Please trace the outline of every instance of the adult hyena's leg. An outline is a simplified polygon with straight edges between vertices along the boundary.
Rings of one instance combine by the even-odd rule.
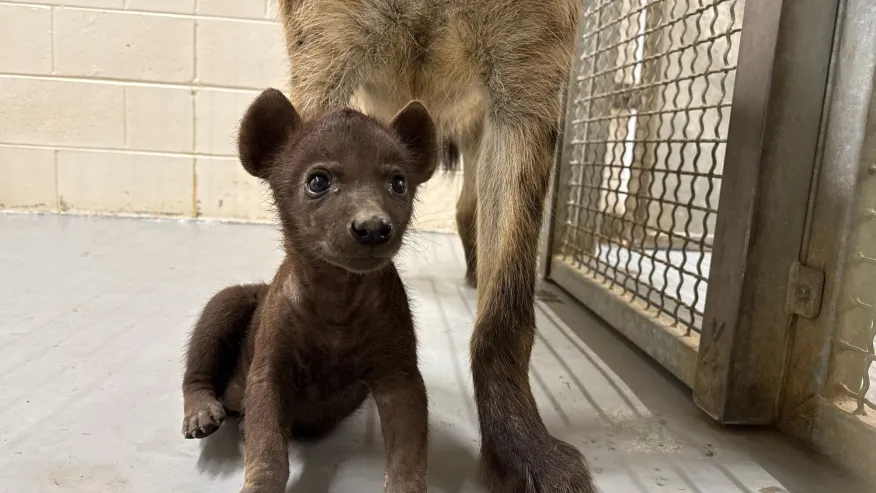
[[[482,439],[481,464],[496,491],[504,493],[592,493],[596,490],[583,457],[574,447],[551,436],[543,423],[529,385],[528,368],[535,335],[534,298],[538,242],[545,195],[547,191],[561,110],[559,93],[568,80],[579,1],[554,1],[547,4],[534,2],[526,17],[513,10],[503,13],[511,29],[497,28],[489,34],[489,49],[483,57],[489,103],[477,168],[477,251],[478,313],[471,345],[472,369]]]
[[[478,313],[475,330],[471,343],[472,369],[482,437],[481,459],[484,470],[497,492],[527,492],[590,493],[595,492],[590,474],[580,453],[573,447],[551,436],[543,424],[529,386],[528,369],[535,332],[534,299],[535,265],[543,202],[547,187],[556,132],[551,123],[521,122],[511,125],[499,121],[489,121],[485,133],[478,177]]]
[[[482,137],[482,131],[479,127],[460,139],[463,162],[463,186],[456,207],[456,217],[457,227],[464,251],[466,262],[466,280],[473,288],[477,283],[477,249],[476,245],[477,235],[477,169],[479,158],[479,153]]]

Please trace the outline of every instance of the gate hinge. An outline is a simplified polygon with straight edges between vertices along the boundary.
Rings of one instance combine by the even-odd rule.
[[[810,319],[816,318],[820,312],[825,275],[823,271],[803,265],[799,262],[795,262],[790,266],[785,307],[787,313],[796,315]]]

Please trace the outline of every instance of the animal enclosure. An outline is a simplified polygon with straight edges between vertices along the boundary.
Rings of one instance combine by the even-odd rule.
[[[535,341],[529,368],[530,387],[549,432],[583,451],[603,492],[852,493],[873,491],[796,439],[876,482],[876,393],[873,346],[876,311],[876,6],[873,0],[573,0],[581,3],[580,29],[569,87],[542,238]],[[236,134],[245,109],[266,86],[288,90],[289,64],[275,0],[0,0],[0,195],[0,391],[7,403],[0,428],[0,492],[238,491],[244,480],[239,431],[232,419],[208,441],[184,440],[180,433],[182,354],[200,309],[220,286],[270,279],[283,256],[268,195],[237,159]],[[414,230],[398,264],[415,310],[421,364],[430,399],[429,492],[487,493],[477,471],[480,437],[468,352],[477,309],[477,292],[464,284],[466,261],[453,220],[463,173],[435,175],[421,192]],[[383,488],[385,459],[379,412],[371,400],[335,436],[290,453],[290,493],[359,493]],[[477,3],[491,0],[382,0],[396,5]],[[739,432],[723,424],[774,425]]]
[[[696,403],[713,418],[726,424],[777,424],[865,474],[872,475],[866,463],[874,457],[874,395],[870,383],[876,320],[876,299],[868,298],[876,252],[870,244],[874,204],[867,194],[875,169],[872,82],[876,13],[862,1],[664,0],[585,0],[569,91],[543,246],[542,274],[584,303],[691,388]],[[842,84],[867,82],[866,95]],[[838,120],[833,108],[859,118]]]
[[[698,5],[661,1],[590,2],[585,8],[579,59],[567,128],[568,185],[561,204],[562,230],[558,251],[564,263],[586,272],[653,306],[689,332],[701,328],[724,157],[742,18],[742,0],[722,0]]]

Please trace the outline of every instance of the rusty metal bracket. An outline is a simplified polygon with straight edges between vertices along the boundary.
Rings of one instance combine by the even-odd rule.
[[[788,285],[786,297],[785,310],[788,314],[796,315],[810,319],[816,318],[820,313],[825,275],[823,271],[796,262],[791,265],[789,272]]]

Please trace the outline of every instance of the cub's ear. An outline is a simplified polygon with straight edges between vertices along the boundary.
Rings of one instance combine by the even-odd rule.
[[[241,124],[238,141],[239,158],[244,168],[252,175],[259,178],[266,179],[279,151],[291,136],[301,128],[302,120],[293,106],[283,93],[276,89],[270,88],[262,92],[253,102],[247,110]]]
[[[428,111],[421,102],[415,100],[408,103],[391,121],[390,127],[412,154],[417,168],[416,172],[419,183],[427,181],[435,171],[438,163],[438,143],[435,125]]]

